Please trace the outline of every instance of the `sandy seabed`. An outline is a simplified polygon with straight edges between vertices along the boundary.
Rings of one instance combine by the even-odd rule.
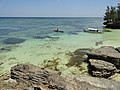
[[[11,72],[10,71],[10,68],[16,64],[27,63],[33,64],[42,67],[47,67],[51,69],[56,69],[62,72],[63,74],[68,75],[74,74],[77,75],[83,75],[81,74],[87,75],[87,64],[83,63],[81,66],[83,67],[83,70],[79,71],[81,70],[77,67],[71,66],[72,67],[67,67],[66,65],[68,62],[71,56],[69,55],[77,49],[82,48],[97,48],[103,46],[109,46],[120,47],[120,30],[114,30],[108,29],[112,32],[105,32],[101,34],[97,34],[81,32],[77,35],[71,35],[65,34],[61,35],[59,39],[53,39],[49,38],[41,39],[29,38],[24,42],[20,44],[12,45],[1,45],[1,49],[2,48],[8,47],[12,49],[9,51],[5,51],[0,50],[0,75]],[[97,45],[96,47],[96,42],[102,42]]]

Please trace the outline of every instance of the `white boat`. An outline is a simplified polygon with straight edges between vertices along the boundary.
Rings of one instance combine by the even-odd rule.
[[[83,30],[85,31],[83,32],[88,32],[97,33],[101,33],[101,31],[97,28],[88,28]]]

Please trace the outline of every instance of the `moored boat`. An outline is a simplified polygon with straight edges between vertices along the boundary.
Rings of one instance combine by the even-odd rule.
[[[59,32],[63,33],[64,31],[56,29],[57,30],[52,30],[55,32]]]
[[[103,32],[99,30],[101,29],[95,28],[88,28],[83,30],[85,31],[83,32],[87,32],[96,33],[101,33]]]

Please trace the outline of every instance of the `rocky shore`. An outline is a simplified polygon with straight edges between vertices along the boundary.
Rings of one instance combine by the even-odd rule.
[[[76,76],[66,75],[68,76],[63,75],[60,71],[55,71],[45,68],[41,68],[31,64],[18,64],[11,68],[11,73],[7,75],[4,75],[0,77],[0,90],[119,90],[120,86],[120,82],[113,80],[113,78],[116,73],[119,74],[120,72],[120,47],[115,48],[111,46],[104,46],[96,49],[90,49],[86,48],[82,49],[78,49],[72,53],[74,53],[73,57],[71,57],[71,60],[76,60],[76,61],[80,63],[75,63],[73,64],[79,68],[79,64],[80,64],[83,62],[88,63],[88,73],[92,76]],[[73,61],[69,62],[71,63],[66,64],[67,66],[71,65],[69,64],[74,62]]]
[[[11,73],[9,77],[9,75],[5,77],[0,78],[1,82],[0,83],[0,90],[119,90],[120,86],[120,82],[109,80],[101,78],[89,77],[69,76],[62,76],[60,72],[48,70],[48,69],[41,68],[30,64],[20,64],[11,68]]]

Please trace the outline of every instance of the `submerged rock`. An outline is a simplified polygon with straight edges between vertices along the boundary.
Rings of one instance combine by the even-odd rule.
[[[91,50],[93,51],[87,54],[88,55],[88,59],[98,59],[109,62],[113,64],[119,69],[120,69],[120,53],[117,51],[116,51],[114,47],[109,46],[105,46],[94,50]]]
[[[6,39],[2,42],[5,44],[17,44],[22,43],[26,40],[24,39],[11,37]]]
[[[101,60],[90,59],[89,61],[90,63],[90,71],[93,76],[99,77],[103,77],[107,78],[110,77],[110,76],[115,74],[116,68],[114,65],[114,64]]]
[[[71,66],[79,67],[80,67],[80,66],[85,59],[86,61],[86,59],[78,55],[76,55],[72,56],[69,60],[69,62],[65,65],[68,67],[73,67]]]
[[[25,64],[19,64],[21,65],[17,65],[11,68],[11,78],[16,80],[19,83],[17,83],[15,88],[21,88],[21,90],[25,89],[34,88],[32,89],[36,90],[37,87],[37,90],[119,90],[120,88],[120,83],[115,81],[105,79],[101,78],[89,77],[85,77],[69,76],[61,76],[60,73],[53,71],[41,68],[38,67],[30,64],[29,65]],[[4,86],[5,88],[5,85]]]
[[[82,63],[83,62],[87,61],[87,57],[88,58],[86,54],[91,52],[91,49],[87,48],[81,48],[83,49],[78,49],[74,51],[74,52],[70,54],[71,58],[70,57],[68,64],[67,62],[66,66],[71,67],[72,66],[79,67]]]
[[[87,55],[86,54],[91,52],[91,49],[87,48],[81,48],[83,49],[79,49],[75,50],[72,54],[71,52],[70,55],[71,57],[66,65],[68,67],[72,67],[73,66],[81,68],[81,66],[80,66],[83,62],[87,61]]]
[[[78,49],[74,51],[74,54],[77,55],[86,55],[86,54],[91,52],[92,50],[93,49],[85,48],[81,48],[83,49]]]
[[[53,40],[57,40],[61,37],[56,37],[46,36],[42,36],[37,35],[33,36],[33,38],[38,39],[44,39],[48,38]]]

